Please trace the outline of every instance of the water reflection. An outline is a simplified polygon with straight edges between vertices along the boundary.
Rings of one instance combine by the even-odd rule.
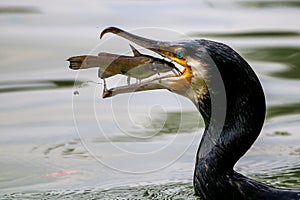
[[[300,36],[300,32],[294,31],[282,31],[278,30],[274,31],[266,31],[268,30],[262,31],[253,31],[249,30],[249,31],[244,32],[236,31],[238,32],[224,33],[225,32],[219,33],[189,33],[190,36],[195,37],[210,37],[235,38],[244,38],[249,37],[253,38],[258,37],[289,37]]]
[[[292,7],[300,7],[300,3],[299,1],[291,0],[293,1],[286,0],[288,1],[282,1],[273,0],[269,1],[240,1],[237,3],[245,7],[265,8],[276,7],[281,7],[285,6]]]
[[[67,142],[55,144],[47,144],[33,148],[32,153],[39,152],[37,151],[42,151],[46,159],[47,158],[55,156],[67,158],[68,156],[68,158],[72,157],[83,158],[89,157],[89,155],[87,151],[81,144],[80,140],[79,139],[75,139]]]
[[[85,82],[83,81],[76,81],[76,83],[72,80],[29,80],[25,81],[10,81],[0,82],[0,93],[15,92],[25,91],[42,90],[54,89],[63,88],[73,87],[75,83],[75,86],[80,85]]]
[[[288,115],[295,114],[300,114],[300,103],[291,103],[293,104],[288,104],[272,106],[268,107],[267,114],[267,118],[271,118],[275,117]]]
[[[274,63],[281,63],[287,66],[288,67],[284,70],[271,73],[271,76],[274,76],[282,78],[296,79],[300,79],[300,48],[298,47],[291,47],[273,46],[271,47],[265,47],[247,48],[247,49],[243,54],[250,60],[267,62]]]
[[[41,12],[37,7],[29,6],[0,6],[0,15],[5,14],[30,14],[41,13]]]

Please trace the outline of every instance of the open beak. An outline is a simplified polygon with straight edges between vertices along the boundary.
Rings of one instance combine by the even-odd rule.
[[[101,38],[108,33],[112,33],[124,38],[142,47],[152,51],[175,62],[184,67],[184,69],[180,75],[175,74],[171,74],[148,80],[143,81],[139,83],[107,89],[105,88],[103,92],[103,98],[114,96],[118,94],[127,93],[150,90],[161,89],[167,89],[173,92],[181,95],[186,96],[190,88],[192,74],[190,68],[187,64],[186,59],[183,55],[178,54],[178,50],[182,50],[178,45],[168,42],[157,41],[141,37],[125,31],[115,27],[110,27],[102,31],[100,38]]]

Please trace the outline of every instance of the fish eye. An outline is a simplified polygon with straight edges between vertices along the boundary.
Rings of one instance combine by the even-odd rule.
[[[182,59],[184,57],[184,53],[183,49],[180,48],[176,50],[176,54],[175,52],[177,58]]]

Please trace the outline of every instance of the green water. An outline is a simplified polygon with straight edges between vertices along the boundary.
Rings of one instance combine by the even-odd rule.
[[[98,37],[101,30],[109,26],[116,26],[129,30],[153,27],[160,29],[167,29],[192,38],[205,38],[224,42],[238,51],[250,64],[259,76],[266,94],[268,108],[265,125],[260,136],[251,149],[236,165],[236,170],[250,177],[273,186],[288,188],[300,188],[300,46],[299,1],[293,1],[138,1],[55,1],[47,2],[6,0],[0,2],[1,40],[0,59],[0,108],[0,199],[194,199],[192,184],[195,155],[203,130],[203,122],[199,114],[188,100],[165,91],[156,91],[131,95],[123,95],[107,100],[101,98],[102,82],[97,80],[97,70],[88,70],[79,74],[68,69],[67,57],[95,52],[102,48],[115,53],[123,53],[128,47],[128,42],[119,40],[114,43],[100,41]],[[172,36],[162,33],[162,37],[167,38]]]

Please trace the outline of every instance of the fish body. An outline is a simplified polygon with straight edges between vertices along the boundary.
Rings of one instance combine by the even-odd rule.
[[[180,72],[175,66],[174,64],[163,59],[157,58],[147,55],[142,54],[132,46],[130,45],[133,52],[134,56],[119,55],[108,53],[100,53],[96,56],[92,55],[85,55],[70,57],[67,61],[71,62],[70,63],[69,67],[74,70],[83,69],[94,68],[98,68],[98,76],[103,79],[120,74],[128,76],[128,78],[133,77],[139,80],[147,78],[156,74],[165,73],[171,71],[176,71]]]

